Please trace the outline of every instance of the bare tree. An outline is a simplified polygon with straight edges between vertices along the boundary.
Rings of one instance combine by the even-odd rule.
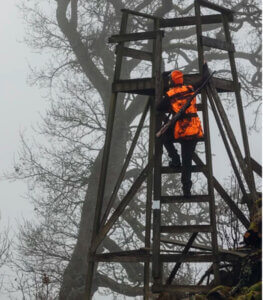
[[[28,277],[31,282],[40,281],[44,273],[50,278],[51,295],[59,294],[61,299],[82,299],[85,282],[88,250],[90,245],[100,166],[109,102],[114,64],[114,48],[107,43],[107,37],[119,31],[120,9],[124,7],[157,15],[161,17],[177,17],[192,14],[193,6],[192,1],[179,2],[154,0],[134,1],[108,1],[60,0],[44,2],[35,0],[22,2],[21,7],[28,29],[26,41],[30,46],[40,51],[44,61],[42,65],[32,69],[31,82],[50,89],[49,99],[50,107],[43,119],[42,125],[35,130],[49,142],[28,141],[26,137],[22,137],[22,146],[13,177],[28,180],[28,196],[34,206],[38,222],[28,221],[21,227],[18,266]],[[258,1],[249,0],[249,12],[247,0],[223,1],[227,6],[237,10],[236,21],[232,26],[238,37],[244,31],[250,33],[251,39],[255,41],[251,46],[241,44],[236,54],[239,64],[239,71],[248,105],[253,102],[259,107],[260,72],[261,44],[259,36],[261,14]],[[123,161],[137,122],[137,117],[142,111],[145,100],[142,96],[119,96],[111,154],[105,199],[108,199]],[[143,244],[144,214],[144,186],[133,203],[113,229],[110,236],[104,241],[101,251],[118,251],[125,248],[138,247]],[[197,70],[197,57],[195,49],[195,27],[187,27],[167,32],[164,44],[166,68],[180,67],[185,72]],[[142,265],[121,264],[116,267],[101,265],[96,276],[94,292],[100,287],[106,287],[117,293],[132,296],[141,294]],[[137,147],[127,175],[118,195],[119,201],[144,164],[147,153],[146,128]],[[135,60],[126,60],[123,77],[128,78],[137,74],[140,78],[151,72],[148,64],[142,65]],[[128,23],[130,32],[141,30],[149,30],[151,25],[138,17]],[[228,56],[214,51],[207,55],[207,60],[219,62],[222,67]],[[217,26],[206,26],[205,32],[211,35],[222,36],[222,27]],[[171,218],[186,219],[190,212],[186,211],[181,217],[173,211]],[[146,50],[152,46],[148,43],[137,43],[136,47]],[[171,179],[167,178],[167,188],[171,187]],[[221,69],[222,75],[230,73]]]

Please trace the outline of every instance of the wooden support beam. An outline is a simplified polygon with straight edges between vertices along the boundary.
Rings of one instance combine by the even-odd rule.
[[[117,35],[112,35],[108,40],[109,43],[115,43],[126,42],[142,40],[155,39],[160,33],[163,37],[164,35],[164,31],[149,31],[147,32],[142,32],[125,34]]]
[[[210,2],[206,0],[198,0],[199,5],[212,9],[227,15],[233,16],[234,12],[235,13],[234,11],[218,5]]]
[[[170,27],[174,27],[191,26],[196,25],[196,17],[194,16],[192,17],[184,17],[178,18],[164,19],[160,19],[160,27],[163,28]],[[213,14],[215,15],[211,15],[201,16],[201,20],[202,24],[218,24],[222,23],[222,21],[221,14]],[[231,22],[234,20],[233,15],[227,15],[228,21]]]
[[[152,253],[150,253],[144,250],[131,250],[129,251],[116,252],[108,253],[96,254],[90,257],[90,261],[97,262],[114,262],[119,263],[124,262],[128,263],[128,262],[132,263],[145,262],[153,262],[153,257]],[[182,254],[160,254],[160,262],[163,263],[178,263],[176,262],[185,263],[189,262],[196,263],[205,263],[213,261],[213,255],[208,253],[209,254],[200,254],[198,252],[194,253],[188,253],[182,257]],[[222,261],[239,261],[242,257],[234,255],[231,253],[219,253],[218,259]]]
[[[171,284],[182,263],[183,260],[186,256],[193,243],[195,239],[198,234],[199,233],[193,233],[187,243],[185,247],[182,252],[181,256],[181,260],[177,262],[170,274],[166,281],[166,284],[169,285]]]
[[[215,190],[217,191],[222,198],[228,205],[229,207],[234,213],[244,226],[247,228],[249,227],[250,223],[249,221],[235,203],[220,184],[214,176],[213,178],[213,182]],[[196,153],[194,153],[193,158],[194,162],[197,164],[201,165],[203,164],[204,165],[202,161],[198,156]],[[203,172],[205,176],[207,176],[207,172]]]
[[[213,287],[214,286],[203,286],[185,285],[170,285],[154,284],[152,287],[152,292],[155,293],[160,293],[164,292],[171,293],[176,293],[180,292],[185,293],[206,293],[210,291]]]
[[[147,177],[149,173],[152,169],[154,161],[154,159],[153,158],[146,166],[141,173],[134,182],[130,189],[126,195],[122,200],[114,212],[111,216],[106,224],[102,227],[97,235],[91,244],[91,252],[94,252],[102,241],[106,235],[123,212],[130,202],[140,187],[143,182]]]
[[[262,166],[256,161],[251,157],[250,159],[252,168],[253,171],[257,173],[256,174],[260,176],[261,178],[262,176]],[[247,159],[246,157],[245,160],[246,164],[248,160]]]
[[[119,92],[139,94],[146,95],[154,95],[155,78],[141,78],[139,79],[132,79],[118,80],[112,83],[112,92]],[[235,88],[233,82],[230,80],[223,79],[214,77],[213,80],[218,93],[230,92],[234,92]],[[184,81],[186,85],[198,83],[201,78],[201,74],[185,74],[184,77]],[[164,89],[167,90],[168,88],[168,80],[165,75],[165,74],[170,72],[165,72],[163,78],[164,76]]]
[[[140,134],[143,127],[146,116],[149,108],[150,102],[150,98],[149,98],[146,104],[142,115],[140,120],[136,131],[131,145],[120,173],[112,193],[108,203],[101,221],[101,225],[100,228],[104,225],[106,221],[114,202],[122,182],[125,176],[129,163],[134,151],[136,145]]]
[[[153,59],[153,54],[150,52],[135,49],[131,48],[125,47],[123,49],[123,56],[129,57],[140,60],[152,61]],[[117,53],[119,49],[119,45],[117,45],[116,50]]]
[[[211,198],[209,195],[192,195],[192,196],[185,198],[187,197],[179,196],[161,196],[161,202],[162,204],[175,203],[201,203],[205,202],[209,203],[209,202]]]
[[[204,36],[202,36],[201,39],[203,46],[209,47],[212,48],[219,49],[227,51],[235,52],[235,48],[233,43],[229,43],[225,41],[212,38]]]
[[[186,233],[193,232],[191,233],[198,232],[211,232],[212,228],[211,225],[172,225],[168,226],[161,226],[161,233]]]
[[[183,167],[178,167],[174,168],[168,167],[162,167],[161,169],[161,173],[164,174],[165,174],[182,173],[183,169]],[[205,165],[199,166],[201,165],[193,165],[191,168],[191,172],[199,173],[200,172],[205,172],[207,169]]]
[[[143,13],[136,11],[128,9],[121,9],[122,12],[127,12],[125,13],[131,14],[133,15],[142,17],[155,20],[158,19],[159,19],[159,17],[152,15],[144,13]]]
[[[234,250],[230,250],[219,248],[218,250],[220,254],[227,254],[235,256],[237,256],[237,258],[243,258],[247,256],[247,253],[242,252]],[[182,241],[176,240],[173,239],[173,240],[166,238],[161,238],[161,242],[169,244],[173,244],[179,246],[186,246],[187,243]],[[192,248],[202,250],[212,251],[212,247],[207,246],[194,243],[193,243],[190,248]]]

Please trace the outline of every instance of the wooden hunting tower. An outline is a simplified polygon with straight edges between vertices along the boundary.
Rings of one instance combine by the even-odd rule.
[[[213,113],[225,147],[238,182],[244,197],[249,205],[257,198],[253,174],[254,161],[251,160],[237,71],[234,57],[235,49],[230,37],[229,22],[233,21],[233,11],[204,0],[194,0],[195,16],[180,18],[166,19],[122,8],[122,16],[120,33],[109,38],[109,43],[117,43],[116,52],[116,63],[107,126],[107,130],[102,162],[95,215],[94,220],[93,234],[88,265],[88,273],[86,289],[87,299],[90,299],[94,269],[97,262],[139,262],[144,263],[144,299],[150,299],[163,292],[173,293],[179,291],[189,293],[202,292],[212,288],[205,285],[172,285],[173,279],[183,262],[193,263],[210,262],[213,273],[214,284],[220,282],[219,264],[223,261],[238,260],[242,254],[232,251],[228,251],[218,248],[214,190],[215,189],[245,227],[249,227],[249,221],[213,175],[208,110],[208,102]],[[198,106],[198,110],[202,112],[203,119],[204,137],[198,141],[205,144],[205,163],[196,153],[194,157],[195,165],[192,166],[192,172],[202,172],[207,180],[207,195],[194,195],[188,198],[179,195],[173,196],[162,195],[161,183],[162,174],[182,172],[182,167],[170,168],[162,165],[162,142],[154,136],[162,123],[162,117],[155,113],[155,106],[161,99],[167,83],[162,75],[162,42],[165,32],[165,28],[187,26],[196,26],[196,33],[199,69],[199,74],[185,75],[183,80],[187,84],[192,84],[201,78],[202,67],[204,59],[204,51],[211,47],[227,52],[232,74],[232,80],[213,77],[201,94],[201,102]],[[125,161],[103,216],[102,209],[105,200],[104,194],[118,93],[128,93],[148,95],[148,100],[143,112]],[[97,249],[109,231],[128,205],[144,181],[147,181],[147,189],[145,231],[145,248],[128,251],[98,254]],[[113,204],[123,179],[148,112],[150,114],[148,162],[127,193],[112,214]],[[173,203],[201,203],[206,202],[209,207],[209,216],[210,222],[206,224],[184,225],[165,224],[161,223],[162,205],[169,205]],[[121,71],[124,57],[128,57],[152,62],[152,78],[121,79]],[[221,102],[219,93],[232,92],[235,96],[243,143],[244,152],[243,156],[225,110]],[[134,33],[127,33],[127,19],[134,16],[144,18],[153,23],[153,31]],[[202,35],[202,24],[222,24],[225,36],[224,40],[215,39]],[[151,53],[126,46],[130,41],[153,40],[153,48]],[[211,234],[211,246],[197,246],[194,242],[197,235],[204,232]],[[164,243],[178,245],[183,247],[181,253],[164,253],[160,246]],[[189,240],[185,243],[169,238],[169,234],[185,234],[190,236]],[[169,263],[173,264],[172,272],[168,278],[163,278],[163,263]],[[201,6],[214,10],[217,14],[201,15]],[[189,249],[198,249],[199,251],[189,251]]]

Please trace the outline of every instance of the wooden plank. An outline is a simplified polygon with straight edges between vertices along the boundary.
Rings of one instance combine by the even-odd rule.
[[[192,232],[190,233],[199,232],[211,232],[212,230],[212,226],[210,225],[171,225],[169,226],[161,226],[161,233],[185,233]]]
[[[164,19],[160,19],[160,27],[163,28],[170,27],[174,27],[189,26],[196,25],[196,17],[192,16],[194,17],[184,17],[178,18]],[[204,24],[213,24],[222,23],[222,19],[221,14],[213,14],[215,15],[211,15],[201,16],[201,23]],[[233,22],[234,19],[232,14],[227,16],[229,22]]]
[[[122,12],[128,12],[126,13],[130,14],[146,18],[156,20],[154,19],[159,19],[159,17],[157,16],[152,15],[144,13],[143,13],[136,11],[128,9],[121,9]]]
[[[154,95],[154,89],[155,79],[153,78],[142,78],[138,79],[131,79],[121,80],[117,81],[112,84],[112,91],[115,92],[120,92],[131,93],[147,95]]]
[[[164,292],[171,293],[176,293],[180,292],[185,293],[206,293],[210,291],[213,287],[214,286],[203,286],[185,285],[166,285],[158,284],[160,285],[154,284],[152,287],[152,292],[155,293],[160,293]]]
[[[128,205],[131,200],[134,196],[139,188],[143,182],[147,177],[149,172],[152,170],[154,159],[150,161],[149,162],[135,181],[124,198],[122,200],[114,212],[111,216],[108,221],[100,230],[98,234],[92,242],[91,247],[91,251],[95,251],[101,242],[109,231],[120,216]]]
[[[198,0],[198,2],[201,6],[209,8],[220,12],[224,14],[234,16],[232,15],[236,12],[232,10],[218,5],[210,2],[206,0]]]
[[[150,52],[135,49],[131,48],[125,47],[123,49],[123,56],[129,57],[140,60],[152,61],[153,57],[153,54]],[[116,54],[119,50],[119,45],[117,45],[116,50]]]
[[[227,51],[235,52],[235,48],[233,43],[226,42],[222,40],[212,38],[204,36],[202,36],[201,39],[203,46],[206,46],[212,48],[219,49]]]
[[[249,227],[250,223],[249,221],[235,203],[227,193],[215,177],[213,177],[213,181],[214,187],[219,194],[222,198],[228,205],[229,207],[234,213],[244,226],[247,228]],[[200,159],[196,153],[194,153],[193,158],[193,159],[195,163],[200,165],[204,164],[201,159]],[[203,172],[206,177],[207,175],[207,171]]]
[[[155,39],[157,38],[158,34],[162,34],[160,35],[164,36],[164,31],[149,31],[147,32],[143,32],[124,34],[116,35],[112,35],[108,40],[109,43],[116,43],[125,42],[142,40]]]
[[[161,202],[162,204],[175,203],[196,203],[205,202],[209,202],[211,198],[209,195],[192,195],[192,196],[185,198],[187,197],[179,196],[161,196]]]
[[[247,253],[242,252],[234,250],[229,250],[221,248],[219,248],[218,251],[222,254],[228,254],[236,256],[240,258],[243,258],[247,256]],[[186,242],[181,241],[173,239],[173,240],[166,238],[161,238],[161,242],[165,243],[172,244],[180,246],[186,246]],[[201,245],[194,243],[191,246],[191,248],[202,250],[212,251],[212,247]]]
[[[161,169],[161,173],[164,174],[165,174],[182,173],[183,169],[183,167],[178,167],[174,168],[168,167],[162,167]],[[191,168],[191,172],[203,172],[208,169],[207,168],[205,165],[201,166],[197,165],[193,165]]]
[[[185,247],[182,252],[180,261],[177,262],[170,274],[166,281],[166,284],[169,285],[171,284],[182,263],[183,260],[186,256],[193,243],[195,239],[198,234],[199,233],[193,233],[185,246]]]
[[[155,78],[135,78],[137,79],[132,79],[118,80],[114,81],[112,85],[112,92],[121,92],[138,94],[147,95],[154,95],[154,88]],[[235,88],[233,84],[233,81],[214,77],[213,80],[218,93],[230,92],[234,92]],[[201,80],[201,74],[184,74],[184,80],[185,84],[195,84]],[[168,88],[168,80],[164,74],[164,89],[167,90]],[[202,109],[202,105],[199,105],[199,108]],[[168,71],[163,74],[169,73]]]
[[[148,251],[140,249],[139,250],[135,250],[116,252],[106,253],[100,254],[96,254],[93,258],[94,261],[101,262],[150,262],[151,258],[151,256]]]

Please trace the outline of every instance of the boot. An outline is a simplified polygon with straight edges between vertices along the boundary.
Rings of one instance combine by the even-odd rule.
[[[177,154],[173,156],[169,163],[169,167],[174,168],[181,166],[180,156]]]

